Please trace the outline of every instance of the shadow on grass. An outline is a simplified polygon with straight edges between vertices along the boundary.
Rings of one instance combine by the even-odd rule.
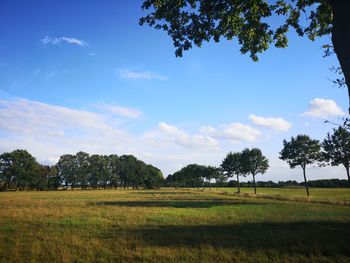
[[[146,226],[142,229],[134,229],[123,233],[127,236],[131,236],[136,239],[151,246],[175,248],[177,247],[198,248],[208,245],[216,249],[224,249],[243,250],[246,252],[251,252],[260,251],[268,256],[285,255],[294,257],[298,255],[305,257],[316,256],[329,258],[333,262],[337,262],[337,256],[350,257],[350,223],[320,222],[294,222],[292,223],[264,223],[224,225],[189,225],[182,226],[172,225]],[[105,233],[105,238],[110,238],[121,233],[118,230],[113,228]]]
[[[102,206],[112,206],[135,207],[162,207],[183,208],[208,208],[216,206],[220,206],[243,205],[261,205],[265,203],[259,202],[260,203],[254,202],[245,202],[237,200],[217,199],[182,199],[180,200],[167,200],[163,201],[159,200],[141,201],[114,201],[100,202],[92,203],[93,205]]]
[[[184,191],[157,191],[147,190],[147,193],[146,191],[142,192],[134,192],[131,194],[140,195],[193,195],[197,192],[193,192],[189,191],[187,192],[183,190]]]

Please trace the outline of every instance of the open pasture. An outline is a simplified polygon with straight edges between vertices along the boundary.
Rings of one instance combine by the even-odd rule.
[[[350,207],[345,205],[335,205],[271,200],[223,195],[215,192],[173,189],[159,190],[112,190],[82,191],[30,192],[0,192],[0,262],[227,262],[350,262]]]
[[[284,187],[282,188],[257,188],[257,195],[269,195],[273,197],[278,197],[290,199],[297,198],[298,200],[302,200],[321,201],[338,202],[345,201],[350,202],[350,188],[309,188],[310,193],[310,197],[306,197],[306,191],[304,187]],[[219,192],[236,192],[238,188],[232,187],[219,188],[219,189],[213,187],[209,190]],[[241,188],[241,194],[254,194],[254,189],[252,188]]]

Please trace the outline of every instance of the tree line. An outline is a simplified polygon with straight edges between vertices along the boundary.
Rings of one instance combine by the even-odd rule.
[[[236,176],[238,184],[238,192],[240,192],[239,176],[251,174],[253,179],[254,192],[256,192],[255,176],[260,173],[264,174],[269,167],[268,160],[262,153],[260,149],[256,148],[250,149],[246,148],[241,152],[232,153],[230,152],[223,161],[220,167],[216,167],[193,164],[191,164],[172,174],[167,176],[166,181],[168,184],[178,187],[197,187],[204,186],[205,180],[210,182],[213,178],[216,182],[217,186],[222,186],[223,182],[232,177]]]
[[[75,154],[68,154],[62,155],[56,165],[48,166],[39,164],[33,156],[25,150],[15,150],[11,152],[6,152],[0,155],[0,190],[4,191],[13,189],[20,190],[56,190],[60,187],[67,189],[96,189],[100,188],[107,189],[122,187],[136,189],[140,187],[149,188],[159,187],[162,183],[164,179],[161,171],[157,168],[138,159],[132,155],[125,155],[119,156],[115,154],[109,155],[99,155],[95,154],[91,155],[81,151]]]
[[[33,156],[25,150],[15,150],[11,152],[6,152],[0,155],[0,190],[56,190],[61,187],[68,189],[96,189],[100,188],[107,189],[122,187],[136,189],[140,187],[148,189],[163,186],[188,187],[203,187],[214,180],[217,187],[227,185],[227,179],[236,178],[229,185],[236,186],[239,193],[241,188],[240,177],[252,176],[252,182],[243,183],[243,186],[253,187],[255,194],[257,186],[274,187],[270,182],[256,182],[256,175],[265,173],[269,167],[268,160],[257,147],[252,149],[245,149],[241,152],[231,152],[227,154],[219,167],[191,164],[170,175],[164,180],[162,173],[159,169],[142,161],[131,155],[91,155],[81,151],[75,154],[66,154],[61,156],[57,164],[52,166],[40,165]],[[332,130],[332,134],[328,133],[326,137],[322,142],[312,139],[307,135],[299,135],[283,142],[283,147],[278,157],[287,162],[292,169],[299,166],[302,168],[306,191],[309,196],[309,183],[306,176],[306,167],[313,164],[338,166],[343,165],[346,171],[349,183],[350,181],[349,169],[350,163],[350,130],[344,125]],[[329,181],[321,183],[312,183],[311,186],[322,187],[340,185],[345,186],[342,182]],[[288,185],[288,182],[278,182],[280,186]],[[294,183],[288,186],[299,186]]]
[[[350,164],[350,132],[347,126],[343,125],[333,130],[332,134],[328,133],[326,137],[322,142],[313,139],[306,135],[301,134],[295,137],[291,137],[290,141],[284,140],[282,149],[279,154],[279,158],[287,162],[292,169],[299,166],[303,169],[304,184],[308,197],[309,195],[309,184],[306,175],[306,167],[316,163],[320,166],[330,165],[334,166],[343,165],[346,171],[349,184],[350,182],[349,168]],[[204,166],[193,164],[186,166],[179,171],[167,177],[166,182],[171,185],[177,186],[198,187],[205,184],[205,180],[209,181],[210,186],[210,179],[215,179],[217,185],[222,183],[230,178],[235,178],[236,183],[234,184],[237,188],[237,192],[240,193],[240,177],[251,174],[253,179],[252,183],[255,194],[257,185],[254,177],[258,174],[264,174],[269,167],[268,160],[257,147],[252,149],[245,149],[241,152],[229,152],[226,156],[219,167]],[[321,185],[316,183],[311,186]],[[294,184],[293,186],[299,186]]]

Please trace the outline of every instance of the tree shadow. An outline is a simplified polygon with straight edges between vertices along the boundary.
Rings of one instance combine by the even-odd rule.
[[[147,192],[134,192],[131,194],[140,195],[193,195],[196,193],[192,191],[161,191],[157,191],[147,190]]]
[[[174,248],[203,248],[203,246],[210,246],[216,249],[221,249],[244,250],[245,252],[254,252],[259,251],[268,256],[294,256],[298,255],[306,258],[314,256],[328,258],[327,262],[338,262],[337,257],[341,256],[350,257],[350,223],[322,222],[292,222],[290,223],[250,223],[226,225],[173,225],[145,226],[141,229],[123,230],[110,228],[105,234],[105,238],[113,238],[113,235],[120,235],[122,230],[123,234],[150,246]]]
[[[221,206],[244,205],[263,205],[263,202],[250,202],[237,200],[221,199],[181,199],[177,200],[171,199],[173,200],[160,200],[138,201],[117,201],[95,202],[91,205],[104,206],[111,206],[134,207],[162,207],[183,208],[208,208],[216,206]]]

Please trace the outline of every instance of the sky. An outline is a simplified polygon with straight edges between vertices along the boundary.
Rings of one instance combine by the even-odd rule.
[[[328,69],[338,65],[336,57],[323,58],[322,45],[330,42],[330,36],[313,41],[299,37],[293,32],[289,32],[289,48],[283,49],[271,48],[259,57],[259,62],[254,62],[246,55],[241,55],[236,41],[209,42],[184,53],[182,58],[175,58],[175,49],[170,38],[166,33],[138,24],[139,18],[146,14],[141,8],[142,1],[135,0],[125,1],[54,1],[0,0],[0,153],[25,148],[42,164],[55,164],[62,154],[84,151],[91,154],[132,154],[144,161],[160,168],[165,176],[174,172],[191,163],[219,166],[228,152],[240,151],[246,148],[259,147],[269,160],[270,167],[266,174],[257,176],[257,180],[303,180],[301,168],[290,169],[287,164],[278,159],[284,140],[300,134],[306,134],[315,139],[321,140],[335,127],[324,123],[325,119],[340,123],[348,105],[346,89],[335,87],[331,80],[338,77]],[[322,168],[310,166],[307,171],[309,180],[324,178],[346,178],[345,169],[341,167]]]

